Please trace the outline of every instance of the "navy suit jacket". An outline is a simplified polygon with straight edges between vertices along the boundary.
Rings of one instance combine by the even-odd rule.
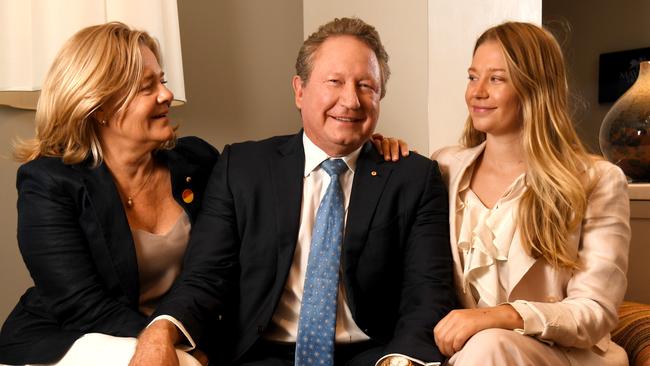
[[[16,364],[51,363],[58,361],[78,338],[86,333],[96,332],[117,336],[136,336],[150,320],[138,311],[139,281],[135,248],[125,212],[111,174],[104,164],[92,169],[87,163],[69,165],[54,157],[42,157],[20,166],[17,177],[18,201],[18,241],[21,252],[35,285],[24,294],[4,324],[0,336],[0,363]],[[211,145],[195,137],[179,138],[175,149],[157,151],[156,156],[166,163],[170,171],[173,196],[194,222],[198,212],[206,182],[219,155]],[[180,196],[186,188],[194,192],[194,201],[186,204]]]
[[[276,137],[262,141],[236,144],[225,148],[208,183],[202,210],[193,229],[183,274],[157,310],[157,314],[169,314],[181,321],[194,338],[201,335],[201,325],[217,312],[228,319],[233,328],[216,329],[234,341],[231,358],[238,359],[258,340],[269,324],[280,298],[291,266],[299,229],[304,165],[302,133],[296,135]],[[372,339],[385,346],[386,353],[402,353],[427,361],[444,359],[433,343],[432,328],[456,304],[452,279],[452,262],[449,246],[448,197],[436,163],[415,153],[397,162],[386,162],[369,143],[365,143],[359,156],[353,182],[341,259],[347,301],[356,324]],[[218,349],[226,348],[224,343],[203,346]]]

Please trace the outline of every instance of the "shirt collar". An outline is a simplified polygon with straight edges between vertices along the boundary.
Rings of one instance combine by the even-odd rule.
[[[519,198],[527,188],[527,174],[525,172],[521,174],[507,187],[502,196],[498,201],[499,203],[503,200],[513,200]],[[476,164],[476,159],[465,171],[459,184],[457,198],[459,202],[462,202],[461,196],[464,196],[464,192],[470,188],[470,185]],[[464,203],[458,206],[463,209]]]
[[[305,155],[304,177],[307,177],[313,171],[320,166],[323,161],[332,158],[310,140],[303,131],[303,144]],[[363,145],[351,153],[345,156],[335,158],[341,158],[352,172],[354,172],[356,168],[356,163],[362,147]]]

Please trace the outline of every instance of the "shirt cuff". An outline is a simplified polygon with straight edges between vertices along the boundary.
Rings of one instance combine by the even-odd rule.
[[[427,363],[415,358],[405,355],[397,353],[392,353],[386,355],[382,357],[376,362],[375,366],[379,366],[380,365],[382,361],[389,357],[400,357],[405,358],[409,360],[418,365],[429,366],[438,366],[442,364],[439,362],[431,362]]]
[[[180,350],[187,352],[193,350],[196,346],[196,345],[193,339],[184,327],[180,321],[171,316],[167,315],[160,315],[153,319],[147,326],[148,327],[155,322],[159,320],[166,320],[172,323],[178,328],[185,338],[186,339],[181,341],[176,347]]]
[[[522,318],[524,323],[524,329],[514,329],[515,332],[524,335],[534,336],[539,340],[553,346],[553,342],[539,337],[543,332],[545,328],[544,321],[545,317],[534,305],[527,301],[523,300],[516,300],[516,301],[509,303],[519,314]]]

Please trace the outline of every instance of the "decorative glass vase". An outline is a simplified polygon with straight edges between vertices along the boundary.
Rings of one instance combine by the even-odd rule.
[[[601,126],[599,136],[599,143],[602,152],[607,159],[621,168],[631,181],[650,182],[650,61],[645,61],[640,63],[639,75],[636,81],[614,104],[605,117]]]

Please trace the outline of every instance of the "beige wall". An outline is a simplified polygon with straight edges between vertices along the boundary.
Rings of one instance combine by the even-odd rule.
[[[34,125],[33,124],[34,112],[0,106],[0,222],[2,223],[0,233],[0,322],[4,320],[26,288],[31,285],[31,280],[26,269],[18,250],[16,238],[16,202],[17,196],[15,186],[15,175],[18,164],[11,159],[11,152],[12,140],[17,136],[25,138],[33,136]]]
[[[598,104],[598,60],[601,53],[639,48],[650,47],[650,33],[643,24],[647,24],[650,11],[650,1],[642,0],[576,0],[572,1],[554,0],[544,0],[543,21],[560,34],[558,38],[564,40],[563,47],[568,65],[570,86],[574,94],[578,131],[584,143],[588,145],[592,151],[599,153],[598,136],[600,125],[612,103]],[[570,28],[570,33],[563,31],[561,23],[568,24]]]
[[[215,1],[203,0],[179,1],[179,13],[187,104],[173,110],[173,119],[181,125],[181,135],[197,135],[205,139],[221,150],[225,144],[250,139],[260,139],[268,136],[298,132],[300,126],[299,115],[293,102],[291,79],[294,73],[293,67],[299,46],[302,42],[302,0],[285,0],[277,2],[225,0]]]

